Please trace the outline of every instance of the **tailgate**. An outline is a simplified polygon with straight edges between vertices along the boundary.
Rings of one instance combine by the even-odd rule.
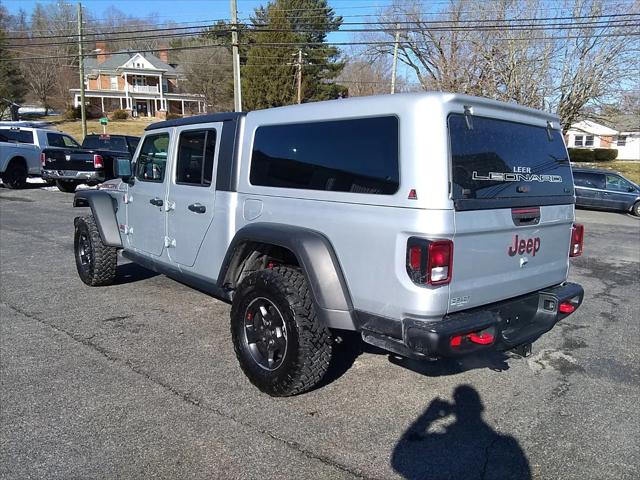
[[[535,220],[523,219],[531,224],[517,225],[522,219],[522,212],[535,211],[535,208],[464,211],[456,212],[456,231],[454,239],[453,277],[450,286],[449,313],[510,298],[555,285],[565,281],[568,272],[569,252],[573,219],[573,205],[540,206],[538,224],[532,224]]]
[[[95,171],[93,157],[94,159],[94,152],[89,150],[67,149],[54,149],[50,148],[43,150],[45,157],[45,163],[42,169],[49,170],[89,171]]]
[[[450,289],[449,310],[454,311],[499,301],[558,284],[566,280],[574,211],[573,181],[568,157],[557,122],[548,121],[546,125],[535,124],[537,119],[522,115],[518,122],[486,117],[451,114],[448,119],[451,152],[452,194],[455,210],[453,273]]]

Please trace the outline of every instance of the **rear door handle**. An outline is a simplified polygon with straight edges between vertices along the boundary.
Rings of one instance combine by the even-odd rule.
[[[149,200],[149,201],[152,205],[159,206],[159,207],[163,205],[163,200],[159,198],[156,197]]]
[[[203,205],[198,203],[195,203],[188,206],[188,209],[193,212],[197,213],[202,214],[206,212],[206,206]]]

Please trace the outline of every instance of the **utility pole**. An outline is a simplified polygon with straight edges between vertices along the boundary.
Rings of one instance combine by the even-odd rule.
[[[394,50],[393,57],[392,75],[391,82],[391,92],[392,96],[395,92],[396,77],[397,63],[398,52],[399,44],[400,32],[401,31],[397,30],[395,36]]]
[[[237,0],[230,0],[232,28],[232,55],[233,71],[234,93],[234,108],[237,113],[242,111],[241,80],[240,77],[240,61],[239,57],[238,34]]]
[[[83,38],[83,32],[82,9],[81,3],[78,2],[77,10],[79,47],[79,65],[80,87],[81,113],[82,139],[87,136],[86,114],[84,76]]]
[[[302,88],[302,51],[300,48],[298,53],[297,68],[297,103],[300,104],[302,103],[301,86]]]

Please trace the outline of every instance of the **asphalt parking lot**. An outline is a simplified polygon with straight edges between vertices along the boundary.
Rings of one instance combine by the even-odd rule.
[[[302,396],[274,400],[253,388],[241,373],[233,353],[228,325],[229,306],[167,278],[122,261],[116,286],[88,288],[77,277],[73,257],[73,195],[33,187],[22,191],[0,190],[0,477],[9,479],[42,478],[372,478],[442,479],[453,478],[635,479],[640,477],[640,354],[640,221],[627,215],[579,210],[576,217],[586,226],[585,254],[572,262],[571,280],[583,284],[587,295],[581,309],[537,342],[530,358],[498,354],[452,362],[419,363],[395,358],[347,338],[328,384]]]

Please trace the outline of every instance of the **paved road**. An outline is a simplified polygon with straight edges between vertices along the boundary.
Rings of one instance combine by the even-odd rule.
[[[242,374],[232,352],[228,323],[228,306],[171,280],[129,264],[120,264],[118,285],[101,288],[87,288],[76,276],[72,251],[72,196],[34,188],[21,191],[0,190],[0,478],[59,478],[459,478],[634,479],[640,477],[640,427],[637,409],[640,396],[639,325],[640,220],[620,214],[578,211],[578,219],[587,225],[586,254],[573,262],[571,279],[583,284],[588,294],[581,310],[535,344],[531,358],[495,355],[456,362],[419,363],[400,360],[348,340],[327,386],[296,398],[274,399],[255,391]]]

